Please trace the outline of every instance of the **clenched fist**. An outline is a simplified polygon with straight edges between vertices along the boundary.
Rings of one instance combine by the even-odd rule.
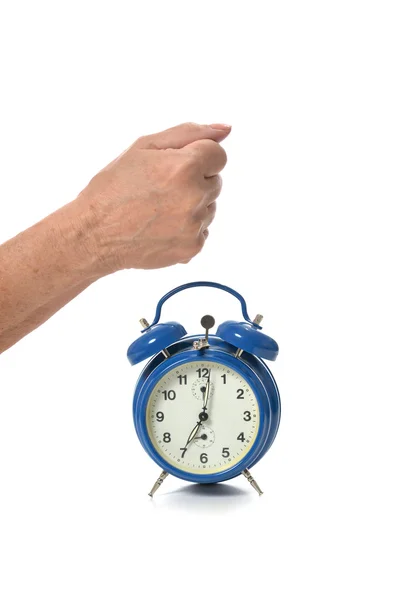
[[[225,125],[201,125],[187,123],[159,133],[140,138],[128,149],[95,176],[74,202],[81,210],[90,228],[89,240],[85,247],[98,259],[102,275],[126,268],[152,269],[187,262],[201,250],[208,234],[208,228],[215,215],[216,200],[220,193],[222,184],[220,174],[226,163],[226,153],[219,144],[230,132],[230,127]]]
[[[96,280],[118,270],[128,268],[153,269],[188,261],[201,250],[208,234],[208,228],[215,215],[216,201],[221,189],[220,172],[226,164],[226,154],[219,144],[230,132],[230,126],[185,124],[160,133],[140,138],[127,150],[96,175],[78,197],[0,246],[0,353],[37,327]]]

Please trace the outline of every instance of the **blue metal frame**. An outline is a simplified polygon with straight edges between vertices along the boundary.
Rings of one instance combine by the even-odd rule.
[[[229,293],[235,297],[240,301],[241,305],[243,318],[257,329],[262,329],[262,327],[251,320],[248,314],[247,309],[246,302],[242,295],[240,294],[232,288],[215,282],[203,281],[198,281],[189,283],[176,287],[163,296],[159,301],[156,308],[156,313],[153,322],[146,328],[142,330],[142,333],[159,322],[160,317],[163,304],[172,296],[186,289],[197,287],[211,287],[223,290]]]
[[[239,359],[234,356],[236,348],[213,335],[209,335],[211,347],[204,350],[194,350],[192,344],[199,336],[191,336],[183,339],[168,347],[171,357],[166,360],[161,353],[155,356],[146,366],[140,376],[136,386],[133,401],[133,418],[137,434],[142,445],[151,458],[163,469],[179,478],[196,483],[214,483],[224,481],[236,477],[246,468],[250,468],[263,457],[273,443],[279,426],[281,410],[279,392],[275,381],[269,369],[262,360],[245,351]],[[152,390],[159,380],[169,371],[182,364],[200,360],[218,362],[239,372],[251,386],[254,391],[259,407],[260,420],[258,433],[253,446],[244,459],[232,467],[218,473],[210,474],[190,474],[171,465],[160,455],[153,445],[147,431],[146,418],[146,409]]]

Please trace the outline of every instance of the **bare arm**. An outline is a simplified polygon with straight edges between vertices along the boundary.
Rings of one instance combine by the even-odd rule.
[[[91,283],[86,283],[72,288],[67,292],[63,293],[57,298],[34,310],[22,321],[13,326],[8,327],[0,336],[1,343],[0,346],[0,353],[14,344],[23,337],[35,329],[49,319],[55,313],[88,287]]]
[[[201,250],[207,235],[207,228],[213,219],[215,211],[215,201],[221,190],[219,173],[226,163],[225,154],[218,143],[228,135],[229,127],[186,124],[157,134],[141,138],[130,148],[98,174],[75,200],[0,246],[0,353],[37,327],[94,281],[121,268],[159,268],[180,262],[187,262]]]
[[[77,220],[73,202],[0,246],[0,353],[45,321],[64,305],[87,287],[93,280],[90,274],[92,266],[84,247],[82,229],[76,228]]]

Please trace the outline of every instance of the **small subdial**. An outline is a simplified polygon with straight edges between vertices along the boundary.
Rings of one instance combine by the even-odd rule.
[[[192,385],[191,391],[196,398],[203,401],[207,383],[208,383],[208,379],[204,377],[202,378],[197,378]],[[212,398],[214,391],[214,384],[210,381],[209,398]]]
[[[203,448],[207,448],[213,444],[215,440],[215,434],[213,430],[209,427],[203,425],[199,430],[196,437],[194,438],[194,442],[198,447]]]

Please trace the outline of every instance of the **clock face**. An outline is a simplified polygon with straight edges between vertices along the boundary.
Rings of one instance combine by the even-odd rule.
[[[259,407],[254,391],[244,377],[238,372],[222,364],[211,361],[192,361],[172,369],[159,380],[153,389],[147,405],[146,419],[147,429],[152,443],[157,451],[168,463],[181,470],[191,473],[211,474],[224,471],[241,461],[250,450],[256,439],[259,427]]]

